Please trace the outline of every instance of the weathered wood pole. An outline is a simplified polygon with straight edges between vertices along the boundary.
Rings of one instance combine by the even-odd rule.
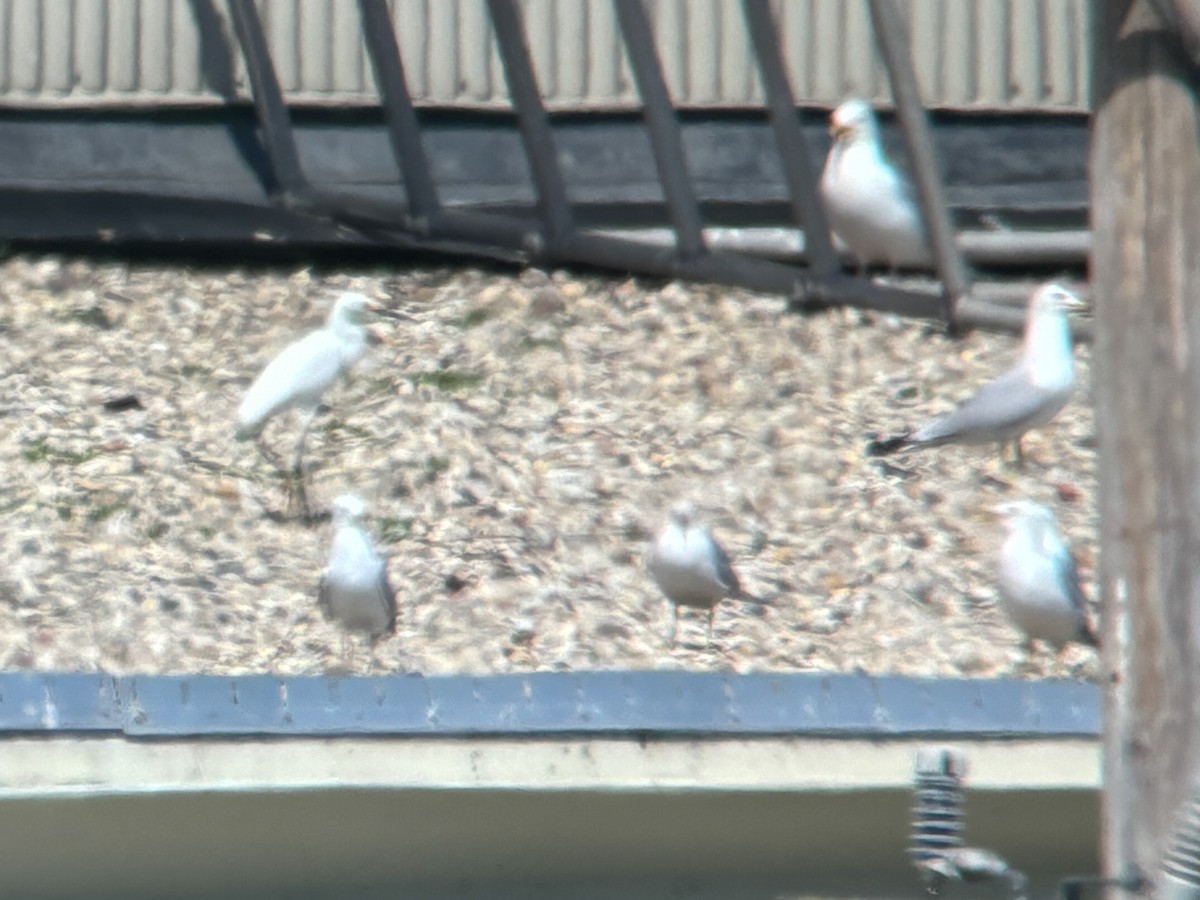
[[[1177,809],[1191,788],[1200,722],[1200,124],[1197,113],[1197,73],[1174,33],[1159,21],[1149,0],[1104,0],[1094,5],[1094,117],[1090,180],[1094,238],[1091,268],[1097,319],[1094,374],[1099,457],[1099,496],[1104,658],[1106,672],[1103,853],[1106,875],[1120,877],[1136,871],[1155,881]]]

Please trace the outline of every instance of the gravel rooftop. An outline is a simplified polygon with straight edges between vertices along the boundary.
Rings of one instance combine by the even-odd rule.
[[[0,264],[4,484],[0,498],[7,527],[0,536],[0,669],[127,673],[481,673],[559,669],[803,670],[941,676],[1096,677],[1096,654],[1082,647],[1026,653],[994,603],[998,532],[987,511],[1004,499],[1027,498],[1050,504],[1076,551],[1089,594],[1095,562],[1094,450],[1089,347],[1077,347],[1077,397],[1050,427],[1027,435],[1025,469],[1002,465],[994,447],[947,447],[891,459],[891,470],[864,456],[867,439],[942,412],[1013,361],[1017,339],[980,332],[952,341],[929,324],[842,310],[806,316],[789,313],[782,299],[716,287],[465,269],[327,271],[307,268],[223,267],[16,255]],[[401,612],[396,634],[372,646],[323,619],[314,603],[331,527],[285,519],[282,479],[251,443],[235,441],[233,415],[243,391],[274,353],[321,322],[337,292],[356,289],[416,318],[371,326],[378,339],[349,382],[334,388],[309,440],[311,498],[324,511],[340,492],[358,491],[371,505],[370,527],[389,562]],[[703,612],[684,611],[678,646],[666,646],[671,610],[641,567],[645,542],[672,502],[692,498],[731,555],[745,587],[770,605],[721,604],[713,646],[705,646]],[[270,423],[264,440],[277,453],[290,455],[298,425],[291,412]]]

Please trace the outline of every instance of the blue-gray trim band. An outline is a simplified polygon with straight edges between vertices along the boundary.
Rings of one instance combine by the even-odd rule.
[[[1100,729],[1099,690],[1092,684],[1066,681],[938,680],[803,673],[734,675],[717,673],[634,671],[481,676],[396,676],[379,678],[166,676],[119,677],[91,674],[0,673],[0,733],[109,733],[143,737],[263,735],[294,736],[381,735],[686,735],[733,736],[774,735],[862,737],[1096,737]]]

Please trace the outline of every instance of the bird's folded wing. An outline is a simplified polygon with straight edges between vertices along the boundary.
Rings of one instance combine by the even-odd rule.
[[[311,334],[281,351],[266,367],[248,390],[239,410],[239,416],[245,424],[262,421],[294,403],[297,399],[319,395],[334,381],[342,365],[339,348],[335,340],[322,331]]]
[[[740,584],[729,557],[723,547],[715,539],[710,541],[712,552],[712,558],[717,579],[730,595],[738,595],[741,591]]]
[[[1006,439],[1043,414],[1047,405],[1056,401],[1056,396],[1033,385],[1022,368],[1014,368],[985,386],[950,413],[921,427],[910,436],[912,442],[936,442],[954,440],[990,441]]]
[[[1064,593],[1069,599],[1073,608],[1084,614],[1088,611],[1088,601],[1081,587],[1076,561],[1071,553],[1064,549],[1056,561],[1056,566],[1059,572],[1061,585]]]
[[[381,565],[378,580],[378,586],[380,601],[383,607],[387,624],[387,631],[394,631],[396,623],[397,606],[394,592],[388,577],[386,565]]]
[[[319,608],[324,616],[328,619],[332,619],[332,607],[327,573],[323,572],[320,577],[318,585],[317,602]]]

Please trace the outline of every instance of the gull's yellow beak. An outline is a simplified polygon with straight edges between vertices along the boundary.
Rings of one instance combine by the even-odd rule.
[[[847,126],[843,124],[830,122],[829,131],[835,142],[839,141],[850,134],[851,129]]]
[[[1066,310],[1070,312],[1083,312],[1088,311],[1091,307],[1090,303],[1086,300],[1074,294],[1069,294],[1064,301],[1063,305]]]

